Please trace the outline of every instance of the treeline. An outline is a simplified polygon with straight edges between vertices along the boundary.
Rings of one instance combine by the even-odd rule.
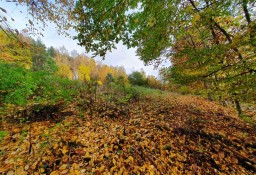
[[[40,103],[44,102],[49,103],[54,103],[60,100],[68,100],[75,97],[83,84],[97,86],[105,85],[109,87],[112,85],[120,85],[124,90],[129,84],[154,88],[161,89],[163,84],[153,76],[147,76],[143,70],[134,72],[129,75],[128,76],[123,66],[113,67],[97,62],[93,59],[88,57],[84,54],[80,54],[76,51],[69,52],[64,46],[58,49],[51,47],[47,48],[40,39],[35,40],[22,34],[18,35],[15,35],[11,32],[1,30],[0,34],[0,98],[1,102],[0,106],[4,104],[14,104],[23,105],[29,103]]]
[[[19,65],[27,69],[30,69],[34,71],[45,71],[55,73],[60,76],[73,80],[77,79],[90,81],[91,79],[94,80],[101,81],[101,83],[105,83],[107,77],[112,76],[114,80],[123,79],[127,84],[129,80],[130,84],[147,86],[154,88],[161,88],[161,82],[154,76],[147,76],[143,70],[133,72],[130,76],[128,81],[128,76],[124,67],[122,66],[117,66],[117,67],[105,65],[100,62],[96,62],[94,59],[90,58],[84,54],[80,54],[75,50],[69,52],[64,46],[58,49],[51,46],[48,49],[40,39],[35,40],[31,38],[21,34],[17,36],[13,37],[14,34],[11,32],[0,30],[0,46],[1,50],[0,55],[0,60],[4,62],[14,63]]]
[[[22,35],[16,36],[19,38],[14,38],[10,37],[11,33],[8,35],[3,31],[0,32],[1,40],[0,38],[1,48],[1,56],[0,60],[4,62],[14,63],[28,69],[35,71],[44,71],[52,73],[55,73],[60,76],[72,80],[85,78],[89,81],[91,79],[96,79],[104,83],[107,74],[110,73],[115,77],[124,76],[127,80],[127,75],[123,66],[115,67],[105,65],[95,61],[94,59],[90,58],[83,54],[80,54],[75,50],[70,53],[64,46],[58,49],[52,48],[54,47],[47,48],[44,44],[40,39],[34,40],[32,38]]]

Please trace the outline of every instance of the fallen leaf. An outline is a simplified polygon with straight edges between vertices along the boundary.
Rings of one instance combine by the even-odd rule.
[[[60,166],[59,170],[63,170],[67,169],[68,164],[64,164]]]
[[[59,175],[59,171],[56,170],[52,172],[51,171],[50,175]]]
[[[63,146],[62,150],[61,150],[63,154],[65,154],[70,151],[67,149],[67,146]]]

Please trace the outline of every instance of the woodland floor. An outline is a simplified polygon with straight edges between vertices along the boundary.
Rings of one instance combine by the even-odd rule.
[[[226,174],[243,175],[256,173],[256,127],[246,123],[235,116],[235,112],[231,109],[226,108],[200,98],[188,96],[170,96],[158,98],[146,97],[122,106],[109,106],[105,103],[96,108],[98,116],[92,117],[86,112],[81,114],[78,109],[77,104],[74,103],[56,113],[46,120],[44,114],[39,112],[35,114],[36,118],[30,120],[30,123],[23,123],[12,121],[2,122],[0,129],[8,132],[7,136],[3,137],[0,143],[0,174],[16,175],[35,174],[48,174],[52,175],[65,174],[75,175],[86,174],[167,174]]]

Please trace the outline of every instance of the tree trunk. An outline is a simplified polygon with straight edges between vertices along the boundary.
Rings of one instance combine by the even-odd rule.
[[[236,99],[234,100],[236,107],[239,117],[242,116],[242,109],[240,103],[238,99]]]

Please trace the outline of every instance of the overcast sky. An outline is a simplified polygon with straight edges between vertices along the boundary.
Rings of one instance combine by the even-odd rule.
[[[158,70],[155,70],[153,65],[149,66],[144,66],[144,63],[140,60],[138,58],[135,53],[136,49],[127,49],[127,47],[121,44],[118,44],[116,49],[111,52],[107,53],[105,60],[101,60],[103,59],[99,57],[94,58],[98,61],[101,61],[105,64],[115,66],[124,66],[128,74],[133,71],[140,70],[143,68],[147,75],[151,75],[158,76]],[[60,35],[58,35],[54,25],[49,23],[48,26],[43,33],[45,37],[40,37],[44,44],[48,47],[52,46],[56,48],[63,46],[71,52],[72,50],[76,50],[80,53],[84,53],[89,56],[92,54],[85,52],[84,48],[78,46],[76,40]],[[17,29],[20,31],[26,27],[25,25],[28,21],[26,10],[27,7],[17,6],[12,2],[0,1],[0,7],[4,8],[7,12],[8,21],[10,22],[12,27]],[[16,20],[13,23],[10,19],[11,17]],[[31,36],[35,39],[39,36]],[[72,34],[75,35],[75,33],[73,30]],[[0,14],[3,15],[3,13]]]

